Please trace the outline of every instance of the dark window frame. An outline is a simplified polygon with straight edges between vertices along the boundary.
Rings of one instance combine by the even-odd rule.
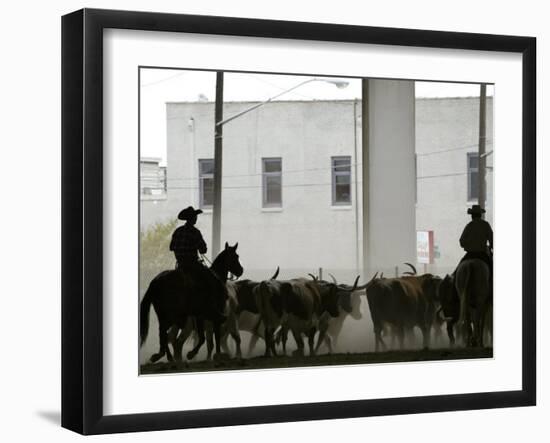
[[[283,192],[282,161],[282,157],[262,157],[262,208],[282,208],[283,204]],[[280,177],[280,202],[269,202],[268,199],[268,191],[267,193],[268,184],[267,182],[269,177]],[[279,171],[274,171],[266,172],[266,163],[271,162],[277,162],[278,160],[280,167]]]
[[[352,173],[351,168],[352,156],[339,155],[341,156],[331,156],[331,200],[332,206],[352,206]],[[349,176],[349,200],[337,200],[337,196],[336,187],[337,186],[336,179],[337,176]],[[336,167],[342,167],[340,166],[336,166],[335,162],[342,160],[348,160],[347,171],[336,170]]]
[[[467,201],[470,202],[477,201],[479,197],[479,185],[476,183],[477,192],[474,194],[472,183],[472,175],[476,173],[476,182],[480,179],[478,178],[479,172],[479,154],[476,152],[468,152],[467,155]],[[471,158],[477,158],[478,162],[476,167],[471,167]]]
[[[198,159],[198,168],[199,190],[199,208],[204,209],[212,209],[214,204],[206,204],[204,197],[204,181],[209,179],[214,180],[214,173],[203,173],[203,168],[201,167],[209,162],[213,163],[212,164],[212,169],[214,166],[214,160],[215,159],[211,158]]]

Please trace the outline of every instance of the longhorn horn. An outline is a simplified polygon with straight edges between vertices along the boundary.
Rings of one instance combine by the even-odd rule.
[[[384,273],[382,272],[381,271],[380,278],[381,279],[385,278],[383,277]]]
[[[336,279],[333,274],[329,273],[329,275],[333,281],[333,283],[337,285],[338,284]]]
[[[365,289],[372,284],[378,275],[378,271],[377,271],[372,278],[368,282],[363,285],[357,287],[355,290],[361,290]]]
[[[350,292],[354,292],[357,288],[358,283],[360,276],[358,275],[355,280],[354,283],[354,284]]]
[[[405,275],[414,276],[415,274],[415,273],[408,271],[404,272],[403,271],[403,275]]]
[[[317,277],[311,273],[308,273],[309,276],[316,282],[318,281],[318,277]]]
[[[408,266],[412,269],[413,273],[413,274],[410,275],[415,275],[417,274],[417,270],[416,269],[411,263],[405,262],[404,264]]]
[[[274,274],[274,275],[269,279],[274,280],[278,277],[280,269],[278,265],[276,271]]]

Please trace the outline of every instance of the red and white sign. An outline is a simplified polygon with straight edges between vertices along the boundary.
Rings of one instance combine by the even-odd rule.
[[[434,259],[434,238],[433,231],[417,231],[417,263],[432,264]]]

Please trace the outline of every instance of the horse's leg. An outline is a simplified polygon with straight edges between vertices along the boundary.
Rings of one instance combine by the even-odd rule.
[[[178,333],[180,329],[179,326],[174,325],[169,329],[167,334],[168,336],[168,343],[172,345],[172,348],[174,352],[174,356],[177,360],[178,359],[176,346],[177,341]],[[181,353],[180,356],[181,358]]]
[[[213,324],[214,338],[215,340],[216,352],[215,356],[219,356],[221,355],[220,344],[220,331],[221,327],[220,322],[216,321]]]
[[[162,358],[165,354],[169,353],[168,348],[168,339],[167,330],[169,326],[164,322],[159,322],[159,352],[152,355],[150,361],[153,363],[157,361]],[[171,353],[170,356],[171,361]]]
[[[187,359],[190,360],[194,358],[198,352],[205,341],[204,322],[202,319],[197,318],[196,321],[197,343],[194,348],[190,351],[189,351],[187,355]]]
[[[181,361],[183,360],[183,347],[185,343],[193,331],[193,321],[189,318],[183,320],[180,326],[180,332],[176,340],[174,349],[174,353],[176,360]]]
[[[211,360],[214,346],[213,328],[211,323],[207,321],[205,329],[207,348],[207,360]]]

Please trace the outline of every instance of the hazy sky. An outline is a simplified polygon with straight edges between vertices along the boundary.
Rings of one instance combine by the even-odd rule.
[[[215,72],[155,69],[141,69],[141,157],[160,157],[164,165],[166,161],[166,102],[209,100],[215,100]],[[224,77],[224,101],[263,101],[314,77],[283,75],[226,73]],[[361,98],[361,79],[335,79],[348,82],[347,87],[341,88],[324,81],[313,81],[281,96],[278,100],[335,100]],[[444,97],[479,96],[479,85],[452,83],[416,82],[416,97]],[[488,87],[487,93],[492,96],[492,88]]]

